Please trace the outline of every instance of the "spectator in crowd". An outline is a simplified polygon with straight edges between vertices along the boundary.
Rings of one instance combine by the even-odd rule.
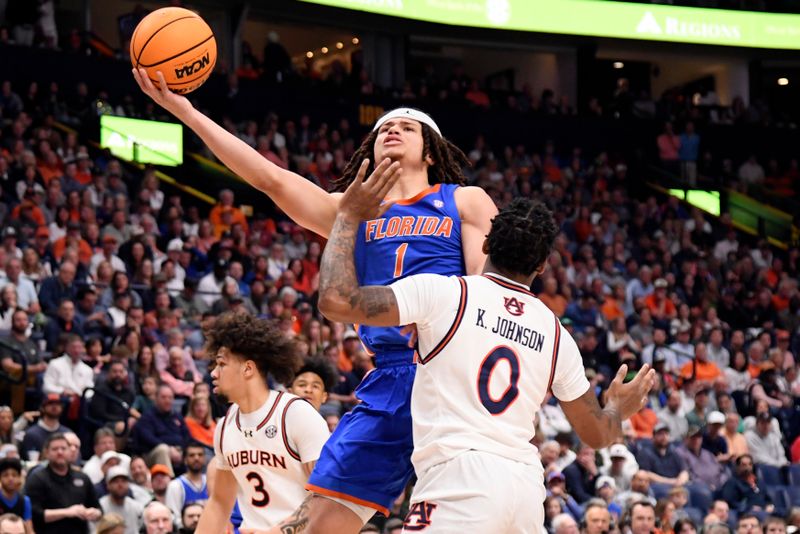
[[[144,454],[149,461],[148,463],[165,465],[170,469],[169,475],[174,476],[173,466],[181,463],[184,448],[189,442],[189,432],[183,419],[173,411],[174,393],[168,385],[160,385],[157,391],[155,406],[150,410],[144,413],[134,428],[132,438],[138,451]]]
[[[611,523],[611,516],[605,502],[597,499],[592,499],[586,504],[582,521],[584,534],[602,534],[610,531]]]
[[[4,287],[8,284],[12,284],[16,287],[18,307],[24,310],[31,315],[37,314],[40,310],[38,298],[34,284],[26,277],[22,275],[22,261],[18,258],[13,257],[8,259],[5,266],[5,277],[0,280],[0,287]]]
[[[697,175],[697,162],[699,158],[700,137],[695,131],[695,124],[690,121],[686,123],[684,131],[680,136],[680,145],[678,150],[681,167],[682,176],[686,183],[692,186],[696,185]]]
[[[50,318],[45,326],[43,333],[47,343],[47,349],[51,352],[58,352],[61,345],[61,340],[68,335],[74,335],[83,338],[85,335],[82,322],[75,312],[75,304],[70,300],[63,300],[59,305],[56,316]]]
[[[621,492],[617,495],[615,502],[622,510],[629,510],[633,504],[641,501],[645,501],[651,503],[651,508],[655,506],[656,500],[654,497],[650,484],[650,476],[648,472],[641,470],[635,474],[631,480],[631,486],[629,490]]]
[[[682,407],[683,401],[680,390],[674,390],[669,393],[667,400],[666,406],[658,412],[658,420],[668,427],[669,435],[678,440],[683,439],[687,432],[689,424]]]
[[[706,422],[706,426],[703,437],[702,447],[716,456],[718,462],[725,463],[730,459],[730,455],[727,442],[722,433],[722,427],[725,423],[725,415],[719,411],[713,411],[709,413]]]
[[[200,520],[204,507],[202,503],[196,502],[187,504],[184,506],[181,514],[181,522],[182,526],[179,530],[179,534],[193,534]]]
[[[629,518],[628,522],[631,534],[649,534],[653,532],[655,528],[655,509],[653,503],[648,500],[634,502],[631,506],[628,513]]]
[[[160,502],[153,502],[145,508],[144,512],[145,534],[171,534],[173,531],[173,518],[171,510]]]
[[[565,484],[564,474],[555,471],[548,474],[546,478],[547,482],[547,495],[556,499],[560,504],[561,510],[568,513],[573,517],[580,517],[582,514],[580,505],[573,496],[569,494]]]
[[[681,144],[680,138],[673,130],[673,126],[671,122],[665,123],[664,132],[657,137],[657,145],[659,153],[659,158],[663,166],[667,169],[677,174],[679,167],[679,151]]]
[[[172,475],[168,466],[161,464],[155,464],[150,468],[151,484],[151,488],[153,496],[153,500],[157,501],[163,504],[166,502],[166,491],[172,479]]]
[[[571,515],[564,513],[555,516],[552,520],[552,532],[555,534],[578,534],[578,525],[575,519]]]
[[[128,369],[123,361],[113,361],[108,364],[108,369],[104,380],[99,383],[91,400],[90,411],[92,416],[112,428],[117,434],[122,434],[129,417],[136,419],[142,415],[131,407],[134,401],[134,394],[128,383]]]
[[[111,452],[115,452],[121,466],[130,470],[131,457],[123,453],[117,453],[114,431],[107,427],[101,427],[95,431],[93,438],[93,456],[88,459],[84,464],[82,470],[89,477],[93,484],[99,484],[103,479],[102,467],[104,463],[102,458],[107,458],[106,453]]]
[[[760,412],[756,418],[756,425],[755,429],[747,430],[744,434],[751,457],[755,463],[782,467],[788,464],[780,433],[775,431],[772,425],[773,417],[767,412]]]
[[[753,458],[748,454],[739,457],[735,463],[735,473],[725,482],[719,494],[722,499],[729,503],[734,510],[740,515],[740,522],[742,515],[751,512],[765,512],[770,513],[774,508],[767,494],[762,490],[754,470]]]
[[[564,469],[563,474],[566,481],[566,490],[580,503],[584,503],[594,496],[595,482],[598,475],[598,469],[595,457],[595,450],[589,446],[584,444],[579,447],[575,461],[573,462]]]
[[[115,513],[124,519],[125,529],[125,534],[138,534],[143,524],[143,516],[144,506],[129,496],[129,488],[130,476],[127,469],[119,464],[109,469],[105,476],[108,494],[98,499],[104,514]]]
[[[11,534],[24,534],[30,531],[21,517],[12,513],[7,513],[0,516],[0,532]]]
[[[63,434],[55,433],[48,437],[43,449],[48,462],[46,466],[33,472],[26,481],[25,493],[31,499],[34,530],[38,533],[48,534],[79,533],[89,533],[89,522],[96,521],[101,517],[102,513],[91,482],[87,476],[80,471],[71,469],[67,460],[68,444]]]
[[[66,338],[65,353],[61,356],[50,361],[44,375],[43,382],[43,391],[48,394],[52,393],[60,395],[62,399],[70,405],[70,409],[74,412],[81,396],[86,388],[94,387],[94,372],[82,359],[86,353],[83,340],[75,334]],[[77,413],[68,414],[69,419],[76,419]]]
[[[117,514],[107,513],[101,517],[96,526],[96,534],[126,534],[126,527],[125,520]]]
[[[682,446],[678,447],[677,451],[683,459],[692,481],[700,481],[713,491],[720,489],[728,477],[725,466],[720,464],[712,453],[702,447],[703,443],[703,429],[698,426],[691,426]]]
[[[63,411],[63,406],[61,398],[57,393],[50,393],[43,397],[40,413],[40,418],[35,424],[28,428],[22,441],[20,453],[23,457],[36,462],[45,443],[50,436],[57,434],[62,436],[69,430],[59,422]]]
[[[181,518],[181,513],[185,505],[196,502],[205,503],[209,498],[206,479],[204,472],[206,455],[204,447],[197,443],[189,443],[184,450],[183,464],[186,468],[186,472],[170,482],[167,490],[165,503],[172,511],[175,517]]]
[[[43,281],[39,291],[39,301],[43,312],[50,316],[55,316],[62,301],[73,301],[77,292],[77,285],[75,284],[76,268],[76,264],[71,261],[63,261],[60,266],[57,275],[49,277]]]
[[[295,375],[295,377],[288,389],[292,393],[305,399],[312,404],[318,412],[322,405],[326,403],[328,399],[328,393],[333,390],[337,378],[336,371],[324,360],[320,358],[307,359],[303,366]]]
[[[670,428],[666,423],[660,422],[655,426],[652,447],[641,447],[637,459],[640,468],[651,473],[651,476],[655,482],[672,485],[685,485],[689,480],[689,473],[682,458],[670,441]]]
[[[0,460],[0,514],[14,514],[23,520],[27,531],[32,532],[33,527],[32,522],[32,510],[30,498],[26,495],[22,495],[20,491],[22,484],[23,467],[21,461],[17,458],[4,458]],[[4,532],[2,529],[2,521],[0,521],[0,532]]]
[[[18,386],[11,385],[12,403],[16,405],[18,411],[22,411],[27,406],[36,406],[41,396],[41,389],[42,377],[48,366],[43,360],[38,346],[30,337],[30,321],[27,313],[23,310],[16,310],[13,314],[10,334],[0,346],[0,365],[3,371],[16,378],[23,373],[23,364],[20,358],[24,358],[28,376],[27,382]]]

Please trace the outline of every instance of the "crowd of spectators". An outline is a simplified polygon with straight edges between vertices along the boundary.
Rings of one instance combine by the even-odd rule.
[[[115,534],[170,520],[189,533],[197,519],[187,489],[202,486],[216,421],[225,410],[211,394],[202,328],[229,310],[268,317],[297,340],[325,387],[316,390],[311,383],[275,384],[307,396],[326,418],[331,429],[357,401],[353,391],[373,365],[351,326],[323,319],[314,306],[322,241],[275,213],[244,214],[233,191],[223,190],[211,210],[161,184],[153,168],[140,171],[87,148],[84,140],[53,125],[54,116],[71,117],[93,101],[84,89],[68,101],[52,87],[46,94],[4,82],[0,94],[0,240],[0,366],[6,378],[26,377],[19,385],[3,379],[0,392],[7,405],[0,408],[0,511],[17,513],[39,532],[81,532],[90,521]],[[465,171],[470,183],[484,188],[500,207],[519,195],[543,200],[553,211],[562,230],[547,269],[533,289],[577,340],[592,385],[600,396],[622,362],[633,372],[644,362],[655,366],[659,380],[648,405],[624,424],[625,439],[600,452],[581,444],[554,399],[548,399],[538,418],[536,440],[547,475],[546,527],[556,533],[573,532],[582,521],[588,533],[617,528],[634,532],[725,531],[757,522],[800,528],[800,381],[797,356],[800,345],[800,249],[781,250],[736,231],[727,213],[716,220],[671,198],[636,194],[639,180],[620,157],[547,142],[543,147],[493,147],[491,139],[480,135],[466,152],[473,166]],[[263,119],[223,124],[272,162],[290,169],[325,188],[341,174],[362,134],[346,121],[322,125],[309,116],[283,117],[273,114]],[[691,174],[687,151],[694,142],[688,124],[682,137],[657,140],[663,164]],[[401,518],[407,503],[403,494],[391,513]],[[386,532],[400,528],[392,518],[383,526]]]

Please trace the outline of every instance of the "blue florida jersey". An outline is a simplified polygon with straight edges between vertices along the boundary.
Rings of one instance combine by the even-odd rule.
[[[397,202],[379,219],[361,222],[355,246],[355,262],[360,285],[388,285],[395,281],[414,274],[431,273],[446,275],[464,275],[465,269],[461,241],[461,222],[454,195],[459,186],[454,184],[437,184],[426,189],[411,199]],[[358,332],[367,350],[376,355],[380,367],[380,353],[408,351],[408,338],[400,333],[400,327],[375,327],[361,325]]]

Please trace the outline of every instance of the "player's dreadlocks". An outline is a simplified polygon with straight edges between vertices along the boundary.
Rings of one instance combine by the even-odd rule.
[[[545,205],[538,201],[534,202],[526,198],[517,198],[499,212],[492,222],[491,229],[488,235],[489,257],[492,264],[508,272],[528,276],[540,267],[547,259],[551,251],[555,238],[559,231],[551,213]]]
[[[429,156],[434,163],[428,169],[429,184],[445,183],[466,184],[462,169],[471,165],[469,159],[456,145],[439,135],[426,124],[421,124],[422,128],[423,145],[422,160]],[[370,164],[366,176],[370,175],[375,168],[374,153],[374,145],[379,131],[373,131],[365,139],[353,155],[345,168],[341,177],[333,181],[332,191],[344,191],[355,178],[363,159],[370,159]]]
[[[246,313],[227,312],[219,316],[205,332],[208,353],[213,356],[223,347],[240,357],[254,362],[265,381],[270,373],[279,383],[289,383],[293,378],[296,370],[300,368],[303,362],[296,343],[281,332],[268,320],[256,318]]]

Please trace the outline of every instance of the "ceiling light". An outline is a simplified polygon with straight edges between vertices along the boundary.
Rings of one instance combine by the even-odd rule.
[[[329,50],[327,47],[323,47],[322,46],[321,51],[323,54],[327,54]]]
[[[309,58],[313,58],[314,54],[312,51],[308,51],[307,53],[306,51],[306,57]]]
[[[789,85],[789,81],[788,78],[782,77],[777,80],[777,84],[780,86],[787,86]]]
[[[616,69],[620,69],[624,68],[624,63],[619,61],[617,61],[613,63],[613,68]]]
[[[344,44],[341,42],[337,42],[336,44],[336,48],[341,50],[342,48],[343,50]]]
[[[359,43],[359,39],[357,37],[353,37],[355,38],[352,38],[352,44],[354,45],[358,45]]]

